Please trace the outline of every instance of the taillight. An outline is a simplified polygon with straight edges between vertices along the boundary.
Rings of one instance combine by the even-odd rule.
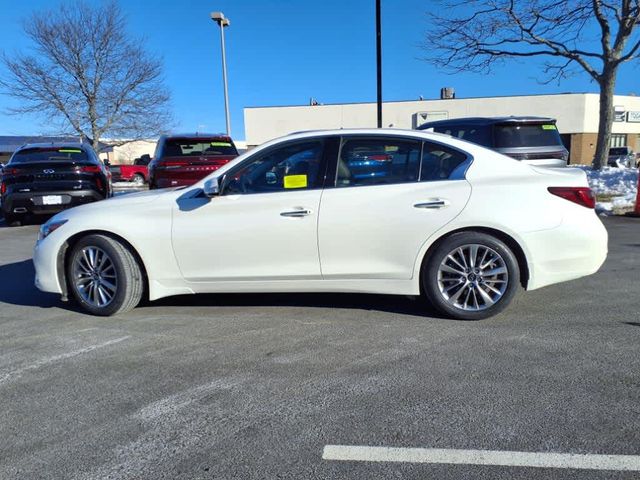
[[[552,194],[573,202],[590,209],[595,208],[596,200],[595,196],[590,188],[586,187],[548,187],[548,191]]]
[[[17,168],[5,168],[3,174],[6,175],[16,175],[22,172],[21,171],[21,170]]]
[[[164,161],[158,164],[157,167],[180,167],[187,166],[191,163],[187,160],[172,160],[168,161]]]
[[[1,182],[0,183],[0,195],[4,195],[6,192],[6,185],[3,181]]]
[[[84,173],[99,173],[101,172],[101,168],[98,166],[83,166],[79,168],[79,172],[80,171]]]

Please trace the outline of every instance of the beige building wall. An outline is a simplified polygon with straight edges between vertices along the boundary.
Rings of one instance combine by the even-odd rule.
[[[579,133],[577,134],[572,134],[571,138],[570,159],[570,164],[582,164],[589,165],[591,164],[595,153],[595,149],[597,138],[597,133]]]
[[[383,126],[409,129],[430,120],[476,116],[545,116],[556,118],[560,134],[572,134],[570,163],[590,164],[593,158],[598,128],[599,95],[594,93],[582,94],[570,94],[452,99],[448,100],[430,100],[387,102],[383,104]],[[244,109],[246,144],[251,147],[290,133],[303,130],[376,127],[376,103],[371,103],[308,106],[260,107],[249,107]],[[612,133],[627,135],[627,144],[636,150],[640,149],[640,122],[613,122]],[[640,112],[640,97],[615,95],[613,103],[626,111]]]
[[[473,98],[442,100],[434,100],[387,102],[383,104],[383,126],[410,129],[428,120],[477,116],[506,116],[513,115],[548,116],[558,119],[558,128],[561,133],[575,133],[584,132],[586,128],[586,97],[594,96],[597,102],[598,95],[593,94],[563,94],[553,95]],[[244,109],[245,129],[247,145],[258,145],[268,140],[301,130],[370,127],[376,127],[376,103],[361,103],[356,104],[274,107],[249,107]]]
[[[109,152],[108,157],[111,164],[133,164],[134,160],[144,154],[147,154],[153,156],[157,141],[158,140],[140,140],[126,143],[123,145],[113,146],[113,152]],[[104,143],[110,143],[108,140]],[[100,157],[104,157],[103,153]]]

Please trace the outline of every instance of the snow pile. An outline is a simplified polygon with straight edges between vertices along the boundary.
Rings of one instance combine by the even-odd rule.
[[[616,168],[607,166],[598,171],[586,166],[571,166],[574,168],[580,168],[584,170],[587,175],[590,186],[598,198],[596,209],[600,212],[607,214],[624,212],[633,208],[635,204],[638,182],[638,169]]]

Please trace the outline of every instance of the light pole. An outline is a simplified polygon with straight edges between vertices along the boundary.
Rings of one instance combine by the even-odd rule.
[[[224,27],[230,26],[230,20],[224,16],[223,12],[211,12],[210,16],[212,20],[218,24],[220,28],[221,36],[222,66],[223,77],[225,110],[226,128],[226,132],[229,137],[231,134],[230,118],[228,96],[227,78],[226,61],[225,44]]]
[[[381,24],[381,0],[376,0],[376,53],[377,75],[377,127],[382,128],[382,69]]]

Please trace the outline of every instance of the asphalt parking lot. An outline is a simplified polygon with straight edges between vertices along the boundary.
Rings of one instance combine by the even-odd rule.
[[[220,479],[239,478],[344,479],[348,478],[475,479],[639,479],[640,472],[562,468],[331,460],[322,456],[326,445],[344,445],[580,454],[640,455],[640,218],[604,217],[610,236],[610,255],[601,272],[590,277],[520,295],[504,315],[480,322],[462,322],[436,318],[422,302],[406,297],[354,295],[217,295],[170,298],[144,306],[118,318],[92,318],[33,288],[31,253],[38,226],[7,228],[0,220],[0,479]]]

